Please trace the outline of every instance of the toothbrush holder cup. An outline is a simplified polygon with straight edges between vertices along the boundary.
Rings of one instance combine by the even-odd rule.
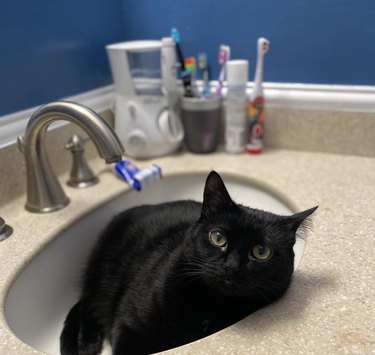
[[[217,148],[219,140],[222,102],[220,97],[211,96],[213,97],[183,97],[181,103],[181,116],[185,134],[184,141],[187,149],[192,152],[201,154],[208,153],[215,151]]]

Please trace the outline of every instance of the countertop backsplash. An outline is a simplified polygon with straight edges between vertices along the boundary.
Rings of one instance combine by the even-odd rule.
[[[329,110],[320,110],[272,107],[267,107],[266,111],[265,128],[265,148],[282,149],[362,156],[375,157],[375,112],[364,112]],[[0,150],[0,158],[2,174],[0,174],[0,206],[13,199],[23,194],[26,190],[25,167],[24,160],[16,145],[14,144]],[[76,125],[68,124],[62,127],[49,131],[47,135],[47,144],[50,160],[55,172],[59,175],[70,170],[72,162],[71,153],[65,150],[64,146],[70,137],[76,133],[86,137],[86,133]],[[88,160],[97,157],[97,152],[92,142],[87,142],[85,146],[85,154]],[[100,113],[112,126],[114,121],[112,111],[108,110]],[[220,138],[222,144],[224,136],[223,129]]]
[[[265,131],[264,137],[265,143],[265,147],[271,148],[297,150],[328,153],[348,155],[353,155],[375,157],[375,113],[371,112],[362,112],[348,111],[299,109],[277,108],[270,107],[266,108]]]

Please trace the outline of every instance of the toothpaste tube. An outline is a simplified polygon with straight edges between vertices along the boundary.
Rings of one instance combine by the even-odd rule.
[[[137,167],[134,163],[127,159],[121,161],[114,164],[114,169],[118,176],[127,182],[131,188],[135,190],[140,191],[145,188],[152,185],[156,182],[160,180],[162,177],[161,169],[158,165],[154,164],[147,168],[142,170]]]

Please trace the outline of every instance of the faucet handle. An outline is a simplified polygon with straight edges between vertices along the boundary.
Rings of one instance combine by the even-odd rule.
[[[69,186],[77,188],[83,188],[91,186],[96,184],[99,180],[93,173],[88,164],[84,156],[84,146],[85,142],[89,141],[89,138],[83,139],[81,136],[74,134],[65,145],[65,149],[71,151],[73,159],[73,162],[70,174],[70,177],[67,183]]]
[[[83,138],[80,136],[76,134],[74,134],[68,141],[65,146],[66,151],[67,150],[71,150],[72,152],[76,150],[84,150],[84,144],[89,141],[90,141],[90,138],[89,137]]]
[[[0,242],[6,239],[13,233],[13,229],[8,225],[6,224],[4,220],[0,217]]]
[[[25,141],[24,136],[19,136],[17,139],[17,144],[19,151],[23,154],[24,154],[25,148]]]

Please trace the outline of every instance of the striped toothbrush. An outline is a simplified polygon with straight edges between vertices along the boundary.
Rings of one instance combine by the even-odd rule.
[[[259,38],[257,44],[257,59],[254,86],[248,105],[248,142],[246,147],[246,151],[251,154],[257,154],[262,152],[263,148],[263,126],[265,114],[264,110],[265,108],[265,103],[263,91],[263,71],[264,55],[268,51],[270,42],[264,38]]]

